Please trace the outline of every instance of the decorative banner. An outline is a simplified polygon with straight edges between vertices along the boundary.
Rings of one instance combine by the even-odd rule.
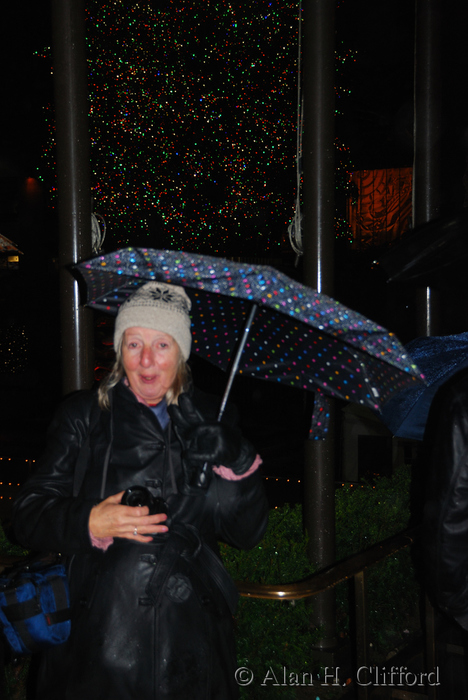
[[[400,237],[410,227],[412,211],[412,167],[400,168],[356,171],[352,176],[352,180],[355,190],[354,196],[348,199],[348,220],[352,229],[353,247],[359,249],[386,244]]]

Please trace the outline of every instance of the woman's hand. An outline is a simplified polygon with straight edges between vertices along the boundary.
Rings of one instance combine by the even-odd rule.
[[[141,542],[151,542],[153,538],[148,535],[165,533],[169,528],[164,524],[167,518],[165,513],[150,515],[148,507],[133,507],[120,504],[124,490],[107,498],[92,508],[89,518],[89,531],[96,538],[119,537]]]
[[[212,422],[206,421],[188,394],[180,394],[177,404],[171,404],[167,409],[173,422],[176,433],[183,447],[182,457],[189,473],[201,473],[204,464],[228,467],[238,476],[245,474],[253,464],[256,457],[256,450],[242,435],[238,427],[232,426],[219,422]]]

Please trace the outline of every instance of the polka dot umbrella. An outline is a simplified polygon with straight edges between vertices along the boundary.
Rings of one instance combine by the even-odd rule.
[[[423,382],[423,378],[408,353],[392,333],[335,300],[295,281],[270,266],[231,262],[226,259],[172,250],[157,250],[142,248],[126,248],[75,265],[86,282],[88,306],[113,314],[135,289],[148,281],[159,281],[184,286],[192,302],[192,351],[231,374],[220,411],[222,415],[233,378],[236,373],[291,385],[315,392],[315,406],[313,418],[313,438],[323,438],[326,428],[324,395],[367,406],[379,413],[384,403],[409,386]]]

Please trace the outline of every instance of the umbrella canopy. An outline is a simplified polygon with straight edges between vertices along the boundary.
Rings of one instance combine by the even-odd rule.
[[[432,401],[438,389],[452,376],[457,372],[468,368],[468,332],[456,335],[420,337],[405,345],[407,350],[424,373],[426,385],[414,385],[391,398],[382,409],[382,420],[395,436],[411,439],[422,440]]]
[[[367,406],[376,411],[391,397],[400,391],[422,381],[420,373],[408,353],[392,333],[329,297],[299,283],[271,267],[231,262],[225,259],[177,251],[128,248],[80,263],[76,266],[86,282],[88,292],[87,305],[114,315],[118,308],[137,287],[149,281],[160,281],[184,286],[192,301],[192,351],[225,370],[233,363],[236,349],[242,339],[244,344],[242,355],[237,357],[239,373],[298,387]],[[252,310],[252,303],[257,307],[248,338],[243,325]]]

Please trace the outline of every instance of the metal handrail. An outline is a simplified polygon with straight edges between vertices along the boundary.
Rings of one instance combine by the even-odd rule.
[[[243,582],[235,582],[241,596],[251,598],[277,600],[293,600],[309,598],[329,589],[346,580],[354,577],[356,632],[356,652],[355,656],[356,668],[368,669],[368,619],[366,597],[366,569],[414,543],[421,535],[422,526],[416,526],[393,536],[343,560],[339,561],[301,581],[294,583],[274,585]],[[435,668],[434,611],[426,596],[426,667],[431,670]],[[437,690],[435,685],[427,685],[426,695],[405,691],[404,697],[432,700],[437,700]],[[369,700],[372,690],[369,684],[358,684],[357,694],[358,700]],[[366,681],[368,677],[367,673],[363,676]]]
[[[272,599],[291,600],[311,597],[335,586],[342,581],[346,580],[381,560],[412,544],[419,534],[419,528],[412,528],[376,544],[371,547],[334,564],[316,573],[302,581],[294,583],[273,585],[244,582],[235,582],[241,596],[264,599]]]

